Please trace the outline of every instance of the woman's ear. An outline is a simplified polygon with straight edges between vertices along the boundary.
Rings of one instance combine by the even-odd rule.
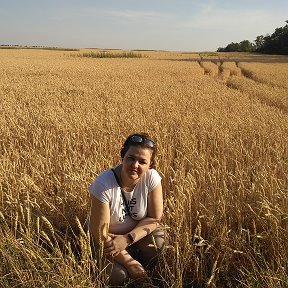
[[[149,170],[150,169],[154,168],[154,163],[155,162],[151,161],[149,166]]]

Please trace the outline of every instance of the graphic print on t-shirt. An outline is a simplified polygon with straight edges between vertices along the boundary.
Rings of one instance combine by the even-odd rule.
[[[137,212],[133,211],[133,209],[136,205],[136,198],[134,197],[130,199],[132,200],[127,200],[126,202],[129,209],[129,214],[126,208],[126,206],[123,197],[121,197],[121,200],[122,214],[119,218],[119,222],[124,222],[125,218],[130,214],[131,217],[133,218],[137,218]]]

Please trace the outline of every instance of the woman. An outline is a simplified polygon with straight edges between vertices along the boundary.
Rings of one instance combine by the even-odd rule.
[[[109,274],[109,283],[112,285],[121,285],[129,278],[136,279],[141,278],[146,276],[145,268],[151,263],[151,260],[157,258],[158,249],[161,249],[164,243],[164,234],[159,225],[163,210],[163,201],[161,181],[161,177],[155,169],[156,143],[145,133],[130,135],[125,141],[121,150],[122,163],[117,165],[111,169],[102,172],[88,188],[91,194],[91,202],[90,231],[96,243],[97,247],[103,247],[103,252],[107,257],[110,260],[106,270]]]

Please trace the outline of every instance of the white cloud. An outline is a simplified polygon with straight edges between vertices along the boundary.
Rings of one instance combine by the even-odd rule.
[[[257,9],[259,10],[229,10],[213,9],[207,13],[208,10],[202,11],[202,13],[192,17],[190,20],[182,21],[177,23],[178,28],[188,31],[191,35],[194,31],[198,36],[201,31],[203,35],[198,37],[202,39],[206,37],[210,38],[210,42],[218,43],[230,43],[231,41],[236,42],[248,39],[246,40],[254,41],[258,35],[264,35],[273,33],[276,27],[284,26],[283,18],[285,20],[284,12],[279,11],[278,13],[271,11]]]
[[[183,27],[196,28],[207,29],[205,28],[222,29],[231,29],[232,27],[241,29],[246,26],[257,25],[261,26],[265,25],[265,22],[269,21],[273,16],[268,13],[270,12],[258,10],[253,11],[243,10],[244,11],[210,9],[209,11],[207,10],[203,11],[198,15],[195,16],[190,20],[180,22],[179,25]]]
[[[213,6],[211,2],[207,3],[204,3],[200,5],[200,14],[204,15],[207,14],[213,10]]]
[[[168,14],[155,12],[153,11],[124,10],[105,10],[103,11],[98,11],[97,14],[105,15],[131,20],[147,21],[157,19],[161,20],[161,21],[169,19],[170,15]]]

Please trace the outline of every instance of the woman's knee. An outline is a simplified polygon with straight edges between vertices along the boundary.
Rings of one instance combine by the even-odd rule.
[[[161,249],[164,247],[165,241],[165,235],[164,231],[160,228],[157,228],[148,235],[140,240],[137,245],[141,250],[146,248],[149,249],[153,248],[154,250]]]
[[[151,262],[152,260],[155,262],[163,249],[165,246],[165,235],[164,231],[160,228],[158,228],[148,235],[142,239],[135,243],[136,253],[134,253],[136,258],[143,264]]]
[[[165,232],[160,228],[158,228],[152,232],[151,235],[153,240],[151,240],[155,243],[153,243],[156,247],[154,248],[161,249],[164,247],[165,243]]]
[[[122,265],[118,263],[113,261],[113,259],[110,259],[101,253],[101,250],[98,244],[93,241],[92,245],[91,245],[93,257],[97,262],[100,270],[102,270],[105,274],[108,279],[108,281],[109,285],[116,286],[122,286],[129,278],[129,274],[126,268]]]
[[[129,275],[127,269],[122,265],[118,263],[114,262],[107,265],[106,269],[106,273],[109,278],[108,283],[109,281],[109,285],[116,286],[120,286],[124,284],[129,278]]]

